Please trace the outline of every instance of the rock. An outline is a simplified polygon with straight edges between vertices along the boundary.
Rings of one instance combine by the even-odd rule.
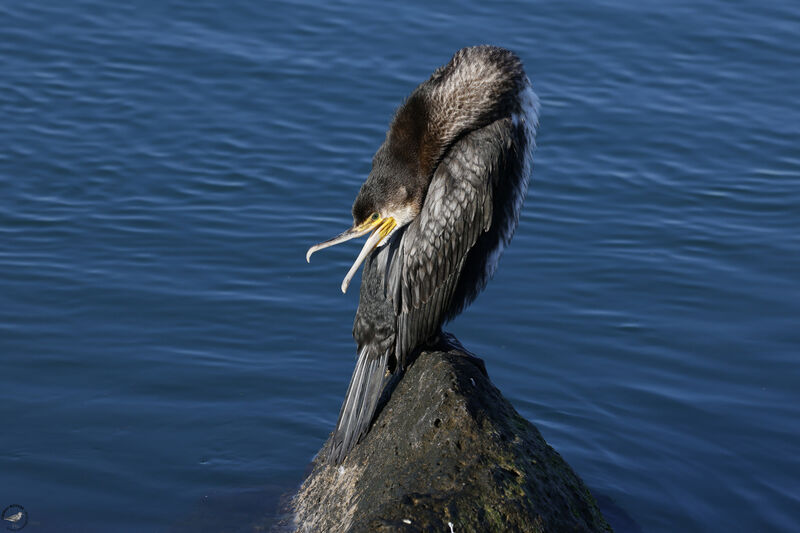
[[[338,467],[325,461],[330,438],[316,458],[313,469],[292,502],[297,532],[338,532],[421,531],[456,532],[530,531],[534,532],[611,531],[587,488],[564,460],[543,439],[536,428],[520,416],[488,379],[482,361],[456,350],[423,352],[399,382],[367,434]]]

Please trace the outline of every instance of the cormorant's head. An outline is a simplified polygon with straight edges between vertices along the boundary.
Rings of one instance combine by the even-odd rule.
[[[361,251],[344,279],[341,288],[345,293],[356,271],[370,253],[377,247],[388,243],[390,235],[413,220],[421,209],[422,199],[417,186],[405,178],[403,169],[395,165],[385,165],[382,160],[380,149],[373,162],[373,170],[361,188],[353,206],[353,226],[336,237],[311,247],[307,253],[306,258],[309,262],[311,255],[318,250],[332,246],[348,240],[370,234]],[[395,167],[393,172],[386,166]]]
[[[404,226],[413,220],[421,209],[427,184],[417,178],[417,170],[392,152],[393,145],[386,142],[377,152],[373,160],[372,169],[367,179],[363,184],[353,205],[352,211],[354,226],[379,220],[384,221],[391,219],[395,222],[392,232]],[[385,244],[386,240],[380,243]]]

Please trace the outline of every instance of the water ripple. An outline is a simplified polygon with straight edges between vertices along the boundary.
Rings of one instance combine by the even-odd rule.
[[[189,513],[204,496],[274,485],[291,489],[333,425],[355,355],[349,330],[358,294],[340,295],[338,284],[357,251],[355,245],[332,250],[307,266],[304,249],[351,224],[349,209],[396,107],[414,86],[460,47],[485,41],[510,46],[521,55],[543,104],[535,173],[519,230],[487,292],[451,328],[471,349],[485,357],[493,380],[601,497],[613,499],[644,531],[792,530],[800,517],[794,477],[798,447],[797,344],[800,177],[800,112],[790,96],[800,93],[798,34],[800,10],[789,4],[672,3],[510,4],[463,2],[456,6],[409,3],[367,9],[356,3],[276,2],[102,4],[84,0],[76,3],[0,3],[0,53],[5,67],[0,82],[0,354],[0,417],[20,423],[5,438],[0,460],[4,487],[14,487],[13,499],[34,510],[43,531],[159,530]]]

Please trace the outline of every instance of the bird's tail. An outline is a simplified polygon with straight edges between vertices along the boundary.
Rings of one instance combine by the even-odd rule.
[[[352,448],[368,430],[383,390],[387,382],[387,368],[389,353],[376,346],[367,344],[361,348],[356,367],[351,378],[344,402],[341,408],[329,455],[329,460],[337,464],[341,462]]]

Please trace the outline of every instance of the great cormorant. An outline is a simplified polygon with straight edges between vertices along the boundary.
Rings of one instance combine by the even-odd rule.
[[[368,430],[379,399],[390,377],[404,371],[414,353],[440,334],[442,326],[469,305],[494,274],[500,254],[515,232],[532,168],[532,154],[538,122],[538,100],[517,56],[508,50],[486,45],[459,50],[452,59],[413,91],[394,116],[385,139],[373,158],[372,169],[352,206],[353,226],[337,237],[309,248],[306,258],[318,250],[364,235],[370,235],[341,285],[344,293],[360,265],[364,263],[359,304],[352,331],[358,347],[358,360],[340,412],[329,457],[338,464]]]

